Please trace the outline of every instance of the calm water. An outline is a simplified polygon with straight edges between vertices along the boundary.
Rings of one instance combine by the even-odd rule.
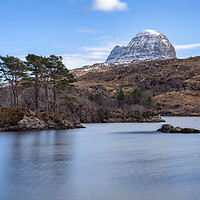
[[[22,134],[9,133],[5,134],[0,134],[0,200],[110,200],[200,200],[200,134],[186,135],[157,133],[154,131],[162,125],[160,124],[144,124],[140,123],[130,124],[86,124],[87,129],[80,129],[65,131],[50,131],[34,132]],[[200,118],[196,117],[186,117],[182,118],[166,117],[167,122],[184,127],[200,128]]]

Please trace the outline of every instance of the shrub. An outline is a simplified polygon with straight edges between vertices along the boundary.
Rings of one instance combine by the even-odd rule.
[[[121,88],[117,96],[117,101],[120,102],[124,102],[126,98],[126,97],[122,89]]]
[[[104,102],[102,95],[99,93],[95,94],[88,95],[90,96],[87,98],[91,101],[93,101],[97,103],[97,104],[101,106],[105,103]]]
[[[120,90],[117,96],[117,100],[120,102],[124,102],[129,105],[135,104],[142,105],[146,105],[150,106],[153,105],[153,96],[151,92],[149,91],[144,91],[139,88],[135,88],[132,92],[127,92],[126,95],[124,94],[122,90]]]

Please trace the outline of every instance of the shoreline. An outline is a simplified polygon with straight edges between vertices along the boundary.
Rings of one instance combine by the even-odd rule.
[[[20,133],[32,131],[50,131],[55,130],[53,131],[60,130],[69,130],[83,128],[87,128],[83,126],[85,125],[83,124],[118,124],[118,123],[122,124],[126,124],[130,123],[134,124],[138,123],[145,124],[157,124],[155,123],[161,124],[166,122],[165,118],[175,117],[180,118],[184,118],[188,117],[192,118],[196,118],[200,117],[200,116],[188,115],[182,116],[178,115],[167,115],[161,116],[159,115],[151,116],[147,118],[138,118],[127,119],[127,122],[122,120],[126,120],[126,119],[118,118],[110,118],[103,120],[105,121],[93,122],[86,122],[70,121],[64,120],[63,119],[62,124],[48,123],[44,121],[39,119],[35,116],[31,116],[27,117],[25,114],[24,117],[13,126],[11,124],[13,123],[12,118],[10,124],[6,124],[6,126],[0,128],[0,133],[7,133],[11,132]]]

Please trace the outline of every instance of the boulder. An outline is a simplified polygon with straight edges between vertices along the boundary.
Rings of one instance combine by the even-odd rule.
[[[147,118],[143,118],[143,120],[141,121],[146,122],[165,122],[164,118],[163,120],[162,117],[159,115],[153,115],[155,116],[150,116]]]
[[[191,128],[187,128],[175,127],[169,124],[163,124],[161,128],[157,130],[158,132],[169,133],[200,133],[200,130]]]
[[[19,128],[21,131],[34,130],[42,130],[47,128],[45,122],[44,122],[36,117],[34,116],[27,117],[26,114],[21,121],[20,119],[19,123],[18,121]]]

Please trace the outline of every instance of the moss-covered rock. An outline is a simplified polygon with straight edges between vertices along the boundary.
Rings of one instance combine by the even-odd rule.
[[[184,133],[188,134],[195,133],[200,133],[200,130],[191,128],[185,128],[175,127],[169,124],[163,124],[161,128],[157,130],[158,132],[169,133]]]

